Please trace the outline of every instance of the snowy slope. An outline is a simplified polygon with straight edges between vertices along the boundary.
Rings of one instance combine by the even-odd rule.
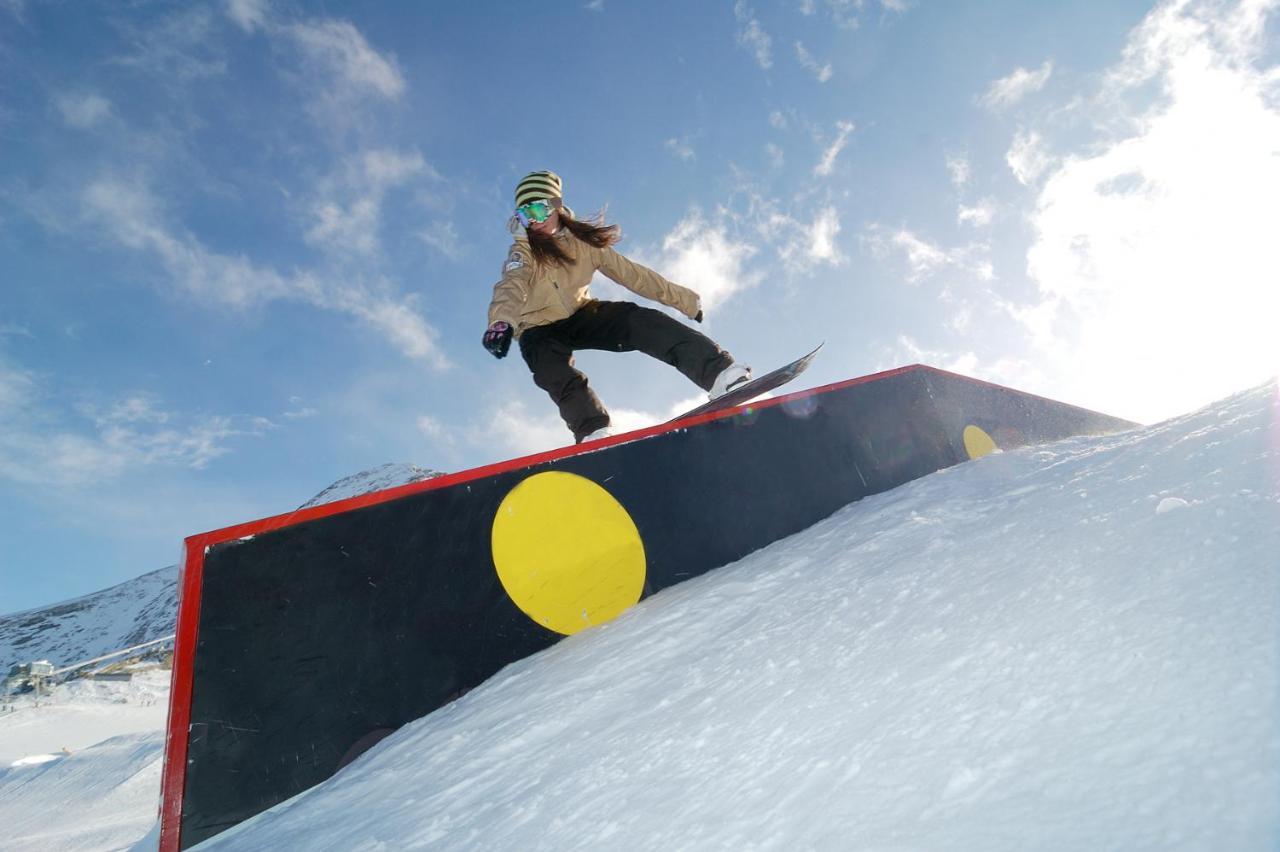
[[[141,643],[173,634],[176,623],[177,566],[170,566],[96,593],[47,607],[0,617],[0,677],[15,663],[47,658],[60,667]],[[383,465],[343,479],[328,487],[299,508],[305,508],[433,477],[443,474],[411,464],[400,463]]]
[[[584,632],[509,668],[461,700],[401,730],[328,782],[216,838],[201,849],[584,849],[593,848],[918,849],[1274,849],[1280,841],[1280,407],[1274,383],[1175,421],[1117,436],[1077,440],[980,459],[856,504],[809,530],[647,600],[611,624]]]
[[[37,707],[31,694],[16,698],[16,710],[0,714],[0,847],[9,852],[64,850],[101,850],[125,848],[145,834],[156,818],[169,686],[169,671],[152,667],[139,670],[131,683],[72,682],[60,687]]]
[[[138,666],[132,682],[107,682],[88,680],[74,680],[60,686],[37,702],[32,693],[13,697],[12,711],[0,713],[0,770],[20,761],[69,752],[76,753],[105,739],[121,734],[160,731],[167,717],[170,671],[153,663]]]

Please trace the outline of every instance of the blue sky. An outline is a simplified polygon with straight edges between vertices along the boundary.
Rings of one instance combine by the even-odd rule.
[[[176,561],[184,535],[291,509],[338,478],[393,460],[452,471],[566,443],[568,434],[518,358],[495,362],[478,344],[507,245],[513,183],[530,169],[556,169],[578,214],[604,209],[625,231],[622,252],[703,293],[711,336],[761,370],[827,342],[805,383],[820,384],[920,361],[1150,423],[1272,377],[1279,366],[1280,91],[1276,2],[926,2],[922,0],[484,4],[205,2],[73,3],[0,0],[0,613],[85,593]],[[657,422],[693,404],[697,391],[671,369],[638,355],[583,354],[578,360],[623,428]],[[598,296],[626,297],[606,281]]]

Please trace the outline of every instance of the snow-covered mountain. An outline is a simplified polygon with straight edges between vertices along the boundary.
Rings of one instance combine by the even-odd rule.
[[[177,566],[169,566],[95,593],[47,607],[0,616],[0,678],[16,663],[47,659],[58,665],[70,664],[172,634],[176,625]],[[412,464],[392,462],[343,479],[328,487],[299,508],[306,508],[370,492],[431,478],[443,474]]]
[[[304,509],[414,482],[425,480],[444,475],[443,473],[411,464],[397,463],[388,463],[339,480],[299,507]]]
[[[101,591],[51,606],[0,617],[0,677],[14,664],[46,658],[60,667],[172,634],[175,630],[177,566],[170,566],[141,576]]]

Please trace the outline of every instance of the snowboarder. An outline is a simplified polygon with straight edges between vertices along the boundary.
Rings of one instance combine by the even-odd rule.
[[[575,350],[641,351],[675,367],[714,399],[751,378],[751,368],[738,363],[712,340],[660,311],[627,302],[602,301],[591,298],[587,289],[596,270],[637,294],[671,307],[699,323],[704,317],[698,294],[621,255],[611,247],[621,238],[619,225],[605,225],[602,214],[589,221],[578,220],[564,203],[561,178],[552,171],[537,171],[524,176],[515,189],[515,212],[508,224],[515,238],[504,263],[501,280],[495,285],[482,345],[497,358],[505,357],[514,337],[537,385],[548,393],[578,443],[610,435],[610,417],[583,374],[572,366]]]

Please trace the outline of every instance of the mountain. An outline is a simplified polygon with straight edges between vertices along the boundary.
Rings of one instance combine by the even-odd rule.
[[[15,663],[47,659],[59,667],[173,634],[176,620],[177,566],[169,566],[95,593],[47,607],[0,617],[0,675]]]
[[[0,678],[12,664],[47,659],[60,667],[172,634],[176,627],[177,566],[169,566],[89,595],[41,608],[0,616]],[[299,507],[307,508],[444,474],[414,465],[389,463],[339,480]]]
[[[388,463],[342,479],[329,486],[299,508],[304,509],[365,494],[444,475],[443,473],[405,463]]]

